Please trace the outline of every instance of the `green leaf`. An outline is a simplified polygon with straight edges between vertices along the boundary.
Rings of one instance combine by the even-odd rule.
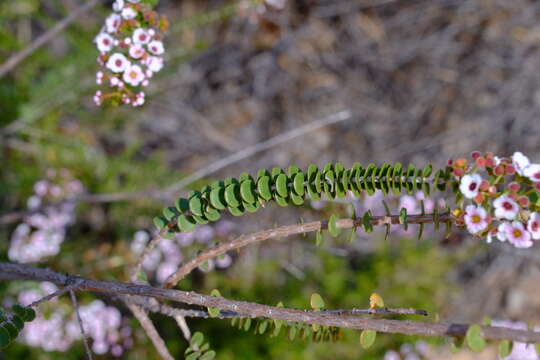
[[[34,320],[36,316],[35,310],[29,307],[25,307],[26,314],[25,317],[25,321],[30,322]]]
[[[187,215],[180,215],[178,218],[178,224],[177,222],[178,227],[181,231],[182,232],[190,232],[194,230],[195,230],[197,222],[192,218],[194,217]]]
[[[371,211],[369,210],[366,212],[365,212],[362,218],[362,222],[364,230],[367,233],[371,233],[373,230],[373,226],[371,223],[371,216],[372,218]]]
[[[367,349],[372,346],[375,341],[377,333],[376,331],[372,330],[363,330],[360,335],[360,343],[362,347],[362,348]]]
[[[305,178],[304,173],[300,172],[299,172],[294,176],[293,183],[293,188],[296,194],[300,196],[303,196],[305,192],[304,182]]]
[[[244,181],[243,181],[240,186],[240,194],[244,202],[251,203],[255,203],[256,201],[255,185],[253,181],[254,180],[248,179]]]
[[[268,326],[268,322],[266,319],[259,324],[258,329],[259,334],[261,334],[261,335],[265,333]]]
[[[281,174],[277,176],[276,181],[276,190],[278,195],[282,197],[287,197],[288,195],[288,190],[287,183],[288,179],[286,175],[285,174]]]
[[[408,227],[407,210],[406,208],[402,208],[400,209],[399,218],[400,224],[402,224],[404,228],[405,231],[407,231]]]
[[[336,237],[340,234],[341,230],[342,229],[338,228],[336,223],[338,219],[338,218],[334,213],[330,218],[328,222],[328,230],[330,234],[334,237]]]
[[[322,298],[319,293],[313,293],[311,296],[310,302],[312,309],[316,310],[320,310],[324,308],[325,306],[324,300]]]
[[[203,205],[204,207],[203,199],[200,198],[200,194],[198,193],[189,200],[189,204],[190,210],[192,213],[198,216],[202,216],[203,214]]]
[[[265,200],[270,200],[272,197],[270,182],[270,180],[271,180],[269,176],[263,176],[258,179],[257,186],[258,191],[260,196]]]
[[[509,356],[512,351],[512,343],[508,340],[504,340],[499,343],[498,351],[499,353],[499,357],[503,358]]]
[[[22,330],[24,326],[24,322],[21,318],[21,317],[15,314],[14,314],[11,319],[12,324],[20,331]]]
[[[217,308],[213,307],[208,307],[208,312],[210,316],[214,318],[219,316],[220,312],[221,311]],[[214,288],[211,292],[211,296],[216,297],[221,297],[219,290],[215,289]]]
[[[197,351],[198,352],[195,352],[187,356],[186,356],[185,360],[195,360],[199,359],[199,358],[201,355],[201,353]]]
[[[213,360],[215,358],[216,354],[216,352],[212,350],[207,352],[198,359],[203,360]]]
[[[288,335],[289,340],[292,341],[295,339],[297,331],[297,329],[294,325],[290,327]]]
[[[370,296],[370,307],[371,309],[384,308],[385,306],[382,296],[377,293],[372,293]]]
[[[486,347],[486,342],[482,335],[482,331],[480,326],[476,324],[469,326],[466,335],[466,340],[467,344],[472,351],[478,352],[482,351]]]
[[[153,220],[155,226],[160,230],[167,226],[168,222],[166,218],[162,216],[155,216]]]
[[[319,230],[319,231],[316,232],[316,246],[320,246],[320,243],[321,245],[323,238],[322,233],[323,232]]]
[[[239,185],[235,183],[228,185],[225,189],[225,200],[229,207],[238,208],[241,204],[239,194]]]
[[[204,336],[201,332],[197,331],[192,336],[190,341],[190,345],[193,347],[197,347],[197,348],[201,346],[204,340]]]
[[[9,334],[7,330],[2,327],[0,327],[0,349],[5,348],[10,343],[11,339]]]
[[[251,326],[251,322],[252,322],[251,318],[246,318],[244,323],[243,328],[245,331],[249,331],[249,330]]]
[[[227,204],[225,200],[224,193],[225,189],[222,187],[214,187],[210,192],[210,203],[215,209],[222,210],[226,208]]]

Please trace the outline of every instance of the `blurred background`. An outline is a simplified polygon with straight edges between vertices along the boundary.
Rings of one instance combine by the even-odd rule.
[[[449,158],[464,157],[474,150],[505,156],[521,150],[537,163],[540,159],[540,3],[532,0],[294,0],[282,1],[160,0],[157,10],[172,23],[166,40],[165,66],[147,89],[147,105],[137,109],[129,107],[96,107],[92,101],[98,53],[93,42],[111,8],[111,2],[100,2],[0,80],[0,260],[43,265],[97,279],[127,281],[129,269],[153,230],[152,218],[178,196],[215,180],[265,168],[338,162],[343,164],[397,162],[444,167]],[[188,276],[178,287],[206,293],[217,287],[225,297],[308,309],[310,293],[320,292],[329,308],[367,307],[370,292],[378,291],[389,306],[422,308],[447,321],[480,322],[486,315],[509,326],[540,324],[540,246],[520,251],[503,242],[488,245],[457,230],[448,236],[430,228],[418,243],[414,227],[407,232],[396,228],[387,243],[382,233],[326,239],[317,247],[313,235],[260,244],[225,256]],[[321,343],[255,334],[234,328],[227,320],[187,320],[192,331],[202,331],[221,359],[497,359],[496,345],[479,354],[452,353],[446,340],[380,334],[373,349],[361,350],[357,332],[344,331],[338,343]],[[176,266],[213,242],[259,230],[329,217],[332,212],[348,216],[352,207],[382,214],[381,197],[318,202],[285,209],[272,205],[254,215],[227,218],[162,244],[144,266],[151,283],[158,283]],[[125,306],[98,295],[81,294],[79,300],[88,319],[96,359],[158,359],[156,352]],[[84,348],[73,327],[73,311],[67,297],[43,306],[36,326],[26,328],[18,342],[0,354],[3,359],[84,359]],[[0,64],[83,4],[80,0],[21,0],[0,2]],[[54,290],[50,284],[1,283],[2,303],[23,302]],[[187,344],[174,320],[158,315],[152,317],[175,358],[181,358]],[[253,154],[245,151],[281,134],[297,135],[293,138]],[[395,211],[405,204],[418,212],[418,196],[389,199]],[[516,346],[513,359],[537,359],[533,349]],[[204,171],[194,181],[177,182],[198,171]],[[161,191],[175,185],[173,194]],[[305,127],[315,121],[315,131]],[[240,154],[239,160],[222,163]]]

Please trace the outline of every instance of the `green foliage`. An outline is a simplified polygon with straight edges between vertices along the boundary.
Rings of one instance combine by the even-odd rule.
[[[482,331],[480,326],[476,324],[469,326],[466,335],[466,340],[467,344],[472,351],[478,352],[482,351],[486,347],[486,342],[482,335]]]
[[[204,342],[204,335],[200,332],[196,332],[192,335],[189,346],[184,353],[186,360],[211,360],[215,358],[216,354],[215,350],[210,350],[210,344]]]
[[[373,330],[363,330],[360,335],[360,343],[362,347],[362,348],[367,349],[371,347],[374,343],[376,339],[377,332]]]
[[[7,312],[0,307],[0,350],[10,345],[18,336],[20,332],[24,327],[24,323],[33,321],[36,315],[34,309],[16,304],[11,307],[11,312]]]
[[[240,216],[247,212],[256,212],[264,204],[273,200],[280,206],[302,205],[308,196],[312,200],[319,200],[324,194],[328,199],[343,198],[349,190],[358,196],[364,191],[371,196],[377,189],[387,194],[390,189],[399,194],[404,187],[410,194],[415,190],[426,191],[424,184],[433,183],[437,188],[444,190],[440,185],[449,180],[449,176],[442,170],[437,171],[435,179],[431,179],[422,175],[431,173],[431,165],[422,170],[417,169],[411,164],[405,172],[400,163],[393,166],[386,164],[380,167],[370,163],[365,169],[358,163],[347,169],[340,163],[326,165],[321,172],[315,165],[310,165],[305,173],[295,166],[290,166],[287,173],[282,168],[273,168],[271,172],[263,169],[258,172],[256,179],[246,173],[240,175],[238,179],[231,177],[204,187],[199,191],[192,191],[187,198],[176,199],[176,208],[178,215],[174,215],[169,206],[163,210],[163,217],[158,216],[155,220],[156,227],[161,230],[168,224],[170,233],[193,231],[198,224],[206,224],[225,210],[235,216]],[[329,219],[328,230],[334,237],[340,233],[335,223],[337,219],[334,215]],[[363,220],[365,232],[371,232],[372,226],[369,220],[371,214],[365,213]],[[400,213],[400,222],[407,228],[407,212],[403,208]],[[164,225],[166,218],[169,222]]]

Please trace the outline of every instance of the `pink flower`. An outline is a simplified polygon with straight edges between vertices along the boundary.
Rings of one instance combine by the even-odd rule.
[[[133,86],[138,86],[144,79],[145,78],[141,68],[137,65],[133,65],[126,69],[126,70],[123,75],[123,80],[127,83]]]
[[[148,48],[150,52],[151,52],[155,55],[160,55],[164,53],[164,47],[162,42],[157,40],[153,40],[148,44]]]
[[[470,175],[464,175],[460,183],[460,190],[463,195],[467,198],[471,199],[477,197],[478,193],[482,179],[480,175],[476,174]]]
[[[114,44],[114,39],[109,35],[105,33],[101,33],[96,36],[95,41],[97,45],[98,50],[103,53],[103,52],[107,52],[111,50]]]
[[[122,20],[121,17],[117,14],[113,13],[106,18],[105,25],[106,31],[110,33],[115,33],[118,29],[120,25]]]
[[[502,222],[498,225],[497,232],[497,238],[502,242],[506,241],[507,239],[506,233],[507,229],[507,228],[511,226],[508,222]]]
[[[527,177],[532,181],[536,183],[540,182],[540,164],[531,164],[523,170],[523,175]]]
[[[130,64],[126,57],[122,54],[118,53],[114,53],[109,59],[106,66],[112,71],[116,73],[119,73],[124,71]]]
[[[540,213],[536,212],[533,212],[530,216],[530,217],[528,221],[527,228],[531,235],[534,240],[540,240]]]
[[[121,14],[121,15],[124,19],[129,20],[134,18],[137,16],[137,12],[132,8],[130,7],[129,7],[122,9]]]
[[[506,227],[506,237],[511,244],[518,248],[528,248],[532,246],[531,235],[519,221],[514,221]]]
[[[115,2],[113,4],[113,10],[116,11],[121,11],[124,7],[124,0],[115,0]]]
[[[515,152],[512,156],[512,163],[514,166],[518,174],[523,175],[523,170],[527,167],[528,167],[530,163],[529,160],[523,153],[519,152]]]
[[[163,58],[154,56],[150,56],[152,57],[149,57],[147,63],[148,69],[152,71],[153,72],[158,72],[162,69],[163,65]]]
[[[465,210],[465,216],[464,218],[467,228],[470,233],[475,234],[480,232],[486,229],[488,225],[488,217],[487,213],[485,209],[481,207],[477,207],[473,205],[468,205]]]
[[[495,216],[502,219],[513,220],[517,215],[519,211],[519,207],[517,203],[512,199],[506,195],[503,195],[498,198],[494,200],[493,204],[495,208]]]
[[[515,221],[510,224],[510,226],[506,227],[506,234],[508,241],[518,248],[528,248],[534,244],[531,240],[531,234],[527,231],[522,223],[517,221]]]
[[[133,58],[138,59],[142,57],[145,53],[145,51],[143,47],[139,45],[134,45],[129,48],[129,55]]]
[[[147,44],[150,40],[150,36],[147,31],[141,28],[137,28],[133,33],[133,40],[135,44]]]

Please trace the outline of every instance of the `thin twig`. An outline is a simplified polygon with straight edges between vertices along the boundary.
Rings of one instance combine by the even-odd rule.
[[[89,360],[93,359],[91,350],[89,345],[88,338],[88,337],[85,331],[83,322],[81,317],[80,314],[78,302],[74,291],[70,289],[70,294],[72,303],[74,307],[76,315],[79,325],[84,344],[87,354]]]
[[[138,320],[141,325],[150,339],[161,357],[166,360],[174,360],[174,359],[168,350],[165,343],[157,331],[154,325],[148,315],[144,310],[137,306],[128,304],[129,308]]]
[[[75,281],[75,282],[69,285],[65,286],[65,287],[45,296],[35,301],[28,305],[26,306],[30,307],[34,307],[38,305],[43,302],[47,301],[60,296],[67,292],[77,289],[80,285],[82,281]]]
[[[316,221],[314,222],[285,226],[273,229],[261,231],[247,235],[241,236],[229,242],[223,243],[215,247],[205,250],[196,257],[185,264],[167,278],[164,284],[164,288],[172,288],[182,279],[194,269],[203,263],[227,252],[236,249],[259,242],[272,239],[277,239],[289,236],[322,230],[326,229],[329,224],[325,221]],[[371,216],[371,224],[377,226],[389,224],[400,224],[400,219],[398,215],[390,216]],[[433,214],[427,214],[425,215],[409,215],[407,220],[408,224],[433,223]],[[342,219],[336,222],[337,228],[346,229],[363,225],[362,220]],[[441,223],[451,219],[450,214],[442,214],[438,216]]]
[[[0,66],[0,78],[1,78],[11,71],[21,62],[46,43],[54,38],[77,18],[96,5],[101,0],[91,0],[78,8],[70,12],[70,14],[56,24],[50,29],[37,38],[29,45],[24,48],[20,51],[14,54]]]
[[[367,329],[387,333],[396,333],[410,335],[464,337],[469,327],[468,324],[418,322],[405,320],[375,319],[366,317],[326,314],[279,307],[204,295],[199,293],[168,289],[158,288],[146,285],[95,280],[62,274],[54,271],[25,265],[0,262],[0,279],[19,280],[46,281],[61,285],[70,280],[76,279],[81,281],[80,290],[141,296],[167,300],[205,307],[213,307],[226,311],[232,311],[253,317],[273,319],[293,322],[362,330]],[[482,326],[482,334],[485,339],[498,340],[507,340],[531,343],[540,343],[540,332],[513,329],[500,327]],[[141,309],[134,311],[140,313]]]
[[[424,310],[420,310],[411,308],[386,308],[370,309],[356,309],[330,310],[324,310],[320,312],[324,314],[349,315],[415,315],[428,316],[428,312]]]

